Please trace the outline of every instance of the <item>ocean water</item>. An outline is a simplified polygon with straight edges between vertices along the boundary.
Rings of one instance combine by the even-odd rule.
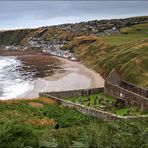
[[[33,87],[31,80],[30,82],[30,77],[27,76],[29,75],[25,75],[20,71],[22,63],[14,57],[4,57],[0,56],[0,100],[5,100],[15,98],[19,98],[19,96],[29,91],[33,90],[34,85]]]

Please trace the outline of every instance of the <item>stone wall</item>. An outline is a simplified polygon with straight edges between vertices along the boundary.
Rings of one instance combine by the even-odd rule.
[[[95,88],[87,89],[73,90],[66,91],[52,92],[46,92],[46,94],[58,97],[63,99],[73,97],[78,96],[82,95],[81,96],[83,95],[84,96],[88,93],[92,94],[93,93],[97,93],[104,92],[104,88],[103,87],[101,88]]]
[[[122,80],[121,79],[119,75],[115,69],[113,69],[109,75],[105,82],[104,92],[109,95],[113,96],[113,97],[122,99],[126,101],[130,104],[134,106],[136,106],[142,110],[140,111],[148,111],[148,100],[147,96],[148,94],[148,90],[143,88],[141,88],[135,85]]]
[[[68,101],[65,100],[55,96],[50,95],[47,91],[47,93],[40,93],[40,97],[44,97],[52,99],[58,103],[58,104],[62,104],[64,106],[71,107],[75,109],[83,114],[95,117],[102,120],[107,121],[115,121],[126,120],[138,118],[144,118],[148,117],[147,115],[135,116],[120,116],[110,113],[100,110],[95,109],[90,107],[86,107],[83,105],[82,105]],[[64,95],[66,93],[65,91]]]
[[[122,80],[120,84],[120,86],[124,88],[129,90],[130,91],[131,91],[140,95],[148,98],[148,89],[147,89],[140,87],[139,87],[135,85]]]
[[[139,107],[141,110],[142,111],[148,111],[148,98],[145,97],[140,95],[128,90],[121,87],[117,85],[111,84],[113,83],[105,82],[105,93],[110,95],[116,98],[119,98],[124,100],[130,103],[131,105]]]
[[[115,85],[120,85],[121,81],[121,79],[119,75],[115,69],[113,69],[108,76],[105,81],[105,82],[109,82]]]

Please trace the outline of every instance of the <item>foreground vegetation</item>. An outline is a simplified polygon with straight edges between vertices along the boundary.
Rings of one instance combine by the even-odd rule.
[[[76,111],[72,109],[57,105],[56,103],[50,100],[43,98],[38,99],[30,100],[3,101],[0,102],[0,148],[34,147],[32,148],[39,147],[45,148],[56,147],[60,148],[63,147],[79,147],[83,148],[92,147],[117,147],[129,147],[146,148],[148,145],[148,140],[147,119],[131,121],[113,122],[109,122],[101,121],[92,117],[87,116],[83,115]],[[55,129],[55,125],[58,123],[60,125],[59,129]]]

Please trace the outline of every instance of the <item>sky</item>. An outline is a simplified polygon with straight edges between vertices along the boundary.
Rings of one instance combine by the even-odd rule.
[[[22,0],[24,1],[0,1],[0,30],[16,29],[23,28],[33,28],[37,27],[54,25],[66,23],[74,23],[84,21],[105,19],[120,18],[125,18],[127,17],[147,15],[148,17],[148,1],[125,1],[121,0],[115,1],[64,1],[26,1]]]

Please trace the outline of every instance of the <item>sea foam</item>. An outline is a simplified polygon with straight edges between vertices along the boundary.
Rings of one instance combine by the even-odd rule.
[[[30,81],[26,80],[27,79],[23,76],[22,75],[19,70],[21,67],[21,65],[22,63],[14,57],[4,57],[0,56],[0,100],[4,100],[8,99],[17,98],[21,95],[33,89],[33,86]]]

